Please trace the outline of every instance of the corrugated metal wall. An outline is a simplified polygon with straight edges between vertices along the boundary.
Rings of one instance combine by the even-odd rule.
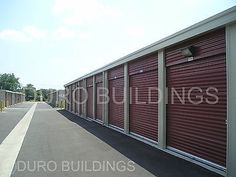
[[[71,103],[70,101],[71,105],[71,111],[74,112],[74,104],[73,91],[73,87],[74,87],[72,83],[71,88]]]
[[[5,95],[6,91],[4,90],[0,90],[0,101],[4,102],[5,105]]]
[[[72,84],[72,103],[71,101],[72,105],[72,112],[76,113],[75,112],[75,92],[76,84]]]
[[[101,97],[98,97],[98,95],[102,94],[102,90],[99,90],[99,88],[103,88],[102,75],[103,74],[99,74],[95,76],[96,88],[96,96],[97,94],[96,101],[96,107],[95,111],[96,115],[96,119],[101,120],[102,122],[103,112],[102,114],[103,110],[103,105],[100,103],[103,101]]]
[[[16,100],[14,99],[16,99],[15,94],[12,94],[12,105],[16,104]]]
[[[65,102],[66,98],[65,100],[65,90],[59,90],[52,92],[48,94],[48,102],[51,106],[56,107],[64,108],[63,107],[65,106],[65,109],[68,110],[68,104],[67,100],[66,103]],[[66,104],[67,105],[63,105],[65,104]]]
[[[166,112],[160,105],[159,119],[163,115],[163,121],[160,125],[164,131],[159,131],[163,141],[159,148],[165,149],[166,142],[169,149],[190,156],[192,160],[194,155],[202,162],[206,163],[211,162],[224,167],[226,166],[226,151],[227,129],[226,123],[227,113],[227,105],[226,60],[225,37],[225,29],[217,29],[217,31],[210,32],[168,47],[160,49],[159,53],[153,53],[147,56],[129,61],[125,61],[128,66],[128,84],[131,88],[129,93],[130,99],[129,107],[126,107],[129,112],[126,122],[129,127],[125,129],[127,134],[131,133],[143,137],[142,140],[147,140],[158,141],[158,72],[158,55],[162,57],[164,51],[163,61],[164,59],[166,68],[162,67],[162,63],[159,65],[166,73],[160,71],[163,75],[159,78],[161,84],[165,82],[168,89],[168,103],[166,106]],[[124,129],[124,103],[122,102],[124,97],[124,64],[105,71],[99,70],[105,74],[100,73],[95,75],[96,98],[93,99],[93,93],[92,78],[84,78],[87,82],[86,87],[83,80],[79,81],[81,87],[87,88],[88,96],[87,109],[80,103],[80,114],[87,114],[88,118],[93,116],[93,100],[96,100],[95,115],[95,119],[104,120],[104,124],[107,125],[107,117],[109,126],[114,126],[118,128]],[[101,104],[98,99],[105,99],[98,96],[103,92],[98,88],[103,88],[103,85],[108,86],[110,100],[108,104],[108,112],[106,105]],[[183,56],[181,50],[188,47],[194,47],[193,58]],[[81,103],[85,98],[83,89],[78,96]],[[218,102],[213,104],[206,103],[216,101],[216,97],[219,98]],[[166,114],[166,128],[165,125],[165,112]],[[71,94],[69,94],[69,100],[71,100]],[[164,140],[167,135],[167,142]],[[165,107],[163,101],[161,105]],[[71,85],[69,88],[71,93]]]
[[[91,77],[87,79],[87,89],[88,93],[87,108],[87,115],[89,118],[93,118],[94,117],[93,114],[93,77]]]
[[[129,67],[130,85],[131,88],[130,93],[131,97],[130,108],[130,131],[137,134],[145,137],[152,140],[157,141],[158,137],[158,103],[157,105],[158,97],[157,99],[158,94],[157,90],[158,84],[158,79],[157,64],[158,66],[157,54],[152,56],[146,57],[129,63]]]
[[[82,115],[83,111],[83,104],[82,103],[84,98],[83,97],[83,92],[84,92],[82,88],[83,88],[83,81],[79,81],[80,89],[81,87],[79,96],[80,102],[79,106],[80,108],[79,109],[80,111],[79,115]]]
[[[77,82],[77,101],[76,99],[77,103],[77,113],[79,116],[81,111],[80,110],[80,88],[79,90],[80,86],[80,82]]]
[[[10,106],[15,104],[20,103],[25,101],[25,95],[22,93],[18,92],[14,92],[7,90],[0,90],[0,100],[2,108]]]
[[[10,92],[8,93],[7,94],[8,105],[12,105],[12,95]]]
[[[109,102],[108,121],[109,124],[123,129],[124,127],[124,105],[123,101],[124,95],[124,67],[125,66],[121,65],[109,71],[108,72],[109,93],[110,100]]]
[[[79,99],[78,101],[79,97],[78,92],[78,87],[79,83],[74,84],[76,85],[75,90],[75,113],[78,114],[78,105],[79,107],[78,103]]]
[[[8,106],[8,96],[7,95],[9,94],[5,93],[5,106]]]
[[[70,92],[69,91],[69,87],[66,87],[65,90],[66,94],[65,92],[66,98],[66,104],[65,102],[66,106],[66,110],[70,111],[69,110],[69,96]]]
[[[20,95],[16,95],[15,97],[16,101],[15,99],[16,103],[20,103],[21,102],[20,99]]]
[[[168,146],[172,147],[210,161],[223,166],[226,166],[226,119],[227,115],[226,94],[226,76],[225,41],[225,33],[224,28],[191,41],[173,47],[166,50],[167,82],[167,86],[169,89],[169,96],[167,110],[167,142]],[[194,60],[187,63],[187,59],[182,56],[180,49],[189,46],[193,46],[196,48]],[[173,99],[173,90],[171,93],[171,88],[174,88],[182,99],[185,93],[184,105],[175,95]],[[212,104],[207,103],[207,99],[213,103],[217,99],[210,94],[215,94],[219,98],[219,102]],[[211,88],[208,95],[207,93],[207,89],[212,87],[217,88],[218,92]],[[191,88],[195,88],[189,98],[188,95],[189,91]],[[199,89],[198,91],[196,87],[202,88],[202,94]],[[199,104],[193,104],[191,100],[196,103],[199,101]],[[200,102],[202,97],[204,99]]]
[[[70,84],[69,89],[69,111],[72,111],[72,89]]]

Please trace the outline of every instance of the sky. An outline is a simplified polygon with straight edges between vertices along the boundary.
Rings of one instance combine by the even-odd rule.
[[[207,18],[231,7],[236,5],[236,0],[129,0],[25,0],[0,0],[0,73],[13,73],[19,78],[23,86],[29,83],[33,84],[37,89],[44,88],[48,88],[63,89],[65,84],[73,80],[120,58],[143,47]]]

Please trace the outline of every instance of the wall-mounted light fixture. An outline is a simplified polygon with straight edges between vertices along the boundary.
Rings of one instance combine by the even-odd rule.
[[[181,52],[184,57],[193,57],[195,53],[195,50],[194,46],[192,46],[185,48],[181,49]]]

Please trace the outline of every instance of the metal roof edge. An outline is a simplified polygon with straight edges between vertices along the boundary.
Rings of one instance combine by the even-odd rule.
[[[117,66],[130,61],[141,57],[150,54],[167,47],[193,37],[207,32],[212,30],[226,25],[232,23],[236,21],[236,6],[234,6],[226,10],[199,22],[184,29],[171,35],[151,44],[147,46],[129,54],[102,67],[89,73],[70,82],[64,85],[65,87],[70,85],[81,80],[94,75],[110,69]]]
[[[59,91],[54,91],[49,93],[48,94],[48,95],[53,94]]]
[[[61,89],[59,90],[58,90],[48,93],[48,95],[53,94],[57,92],[58,92],[58,93],[66,90]]]
[[[15,92],[13,91],[0,89],[0,91],[3,91],[9,93],[13,93],[23,95],[25,95],[25,93],[19,92]]]

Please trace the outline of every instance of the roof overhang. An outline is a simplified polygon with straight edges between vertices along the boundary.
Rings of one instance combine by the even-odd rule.
[[[66,87],[79,81],[97,74],[130,61],[145,56],[149,54],[154,53],[165,48],[184,41],[211,31],[225,26],[232,23],[236,22],[236,6],[233,7],[228,9],[211,17],[204,20],[189,27],[160,40],[147,46],[127,55],[107,65],[76,79],[64,85]]]

